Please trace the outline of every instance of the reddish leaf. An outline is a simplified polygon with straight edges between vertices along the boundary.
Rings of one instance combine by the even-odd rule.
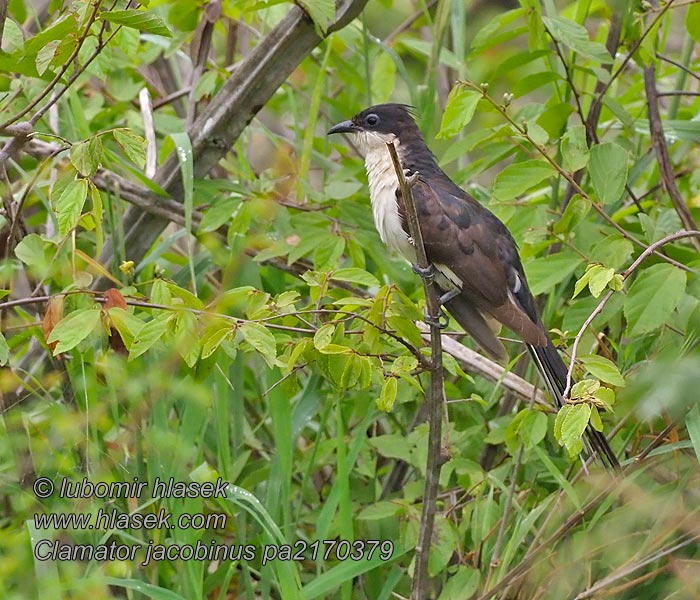
[[[111,288],[104,292],[104,294],[106,301],[104,305],[104,309],[107,310],[114,307],[118,307],[127,310],[128,308],[126,301],[122,294],[115,288]]]
[[[43,322],[43,329],[45,340],[52,352],[58,343],[58,340],[50,343],[48,341],[49,336],[58,322],[64,317],[64,296],[54,296],[48,300]]]
[[[128,351],[118,330],[112,324],[107,311],[111,308],[117,307],[125,310],[128,308],[124,296],[115,288],[109,288],[104,294],[106,301],[104,305],[104,312],[106,324],[108,326],[110,347],[116,352],[125,356],[128,355]]]

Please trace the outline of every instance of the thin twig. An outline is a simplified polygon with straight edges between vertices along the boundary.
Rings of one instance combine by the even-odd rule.
[[[552,40],[554,44],[555,50],[564,68],[566,79],[574,97],[576,105],[576,110],[581,120],[582,124],[586,124],[586,119],[584,115],[580,99],[580,95],[574,84],[572,75],[562,50],[558,41],[549,29],[545,23],[544,26],[545,30]]]
[[[640,454],[634,457],[634,463],[640,463],[655,449],[661,445],[668,434],[675,428],[676,428],[678,423],[674,420],[665,427],[652,441]]]
[[[671,96],[700,96],[700,92],[692,91],[685,91],[674,90],[674,91],[663,92],[659,92],[655,95],[658,97]]]
[[[571,352],[571,356],[567,374],[566,387],[563,395],[566,399],[571,391],[573,372],[579,345],[584,334],[588,327],[592,322],[602,311],[615,292],[611,289],[603,298],[595,309],[588,317],[581,327],[574,340]],[[700,237],[700,231],[679,231],[675,233],[667,236],[649,246],[632,264],[622,275],[624,281],[641,265],[641,263],[659,248],[668,243],[687,237]]]
[[[436,502],[439,483],[439,475],[443,459],[441,448],[441,435],[444,401],[444,380],[442,366],[442,339],[439,325],[440,307],[436,290],[432,278],[423,277],[431,336],[431,381],[426,396],[429,430],[425,488],[424,491],[418,543],[416,547],[416,561],[411,596],[413,600],[423,600],[429,597],[429,585],[428,566],[436,509]],[[409,184],[406,179],[394,143],[390,141],[387,146],[393,162],[399,184],[409,231],[416,254],[418,266],[427,271],[430,265],[426,254],[414,200]]]
[[[698,81],[700,81],[700,77],[697,73],[690,69],[685,65],[658,52],[656,52],[656,57],[663,61],[673,65],[679,68],[694,78]]]

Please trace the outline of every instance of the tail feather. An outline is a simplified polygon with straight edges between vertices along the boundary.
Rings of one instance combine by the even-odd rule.
[[[528,344],[528,349],[537,368],[544,380],[550,394],[560,409],[564,402],[563,395],[566,388],[567,369],[557,350],[549,338],[547,346],[536,346]],[[620,468],[619,462],[605,436],[589,424],[585,432],[586,439],[584,440],[587,451],[592,455],[596,455],[606,468],[616,469]]]

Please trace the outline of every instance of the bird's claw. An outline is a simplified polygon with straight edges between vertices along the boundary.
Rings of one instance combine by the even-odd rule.
[[[442,330],[448,327],[449,323],[449,317],[440,307],[438,316],[434,320],[428,313],[427,307],[424,312],[424,321],[430,326],[435,327]]]
[[[433,264],[429,264],[428,267],[424,268],[417,264],[412,264],[413,271],[426,281],[432,282],[437,274],[437,270]]]

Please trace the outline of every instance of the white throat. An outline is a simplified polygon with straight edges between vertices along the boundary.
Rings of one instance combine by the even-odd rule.
[[[415,251],[401,225],[398,209],[396,193],[398,182],[394,166],[386,144],[393,141],[401,160],[401,149],[399,140],[393,135],[383,135],[371,133],[362,133],[357,136],[360,147],[365,155],[365,166],[367,171],[371,202],[375,226],[383,242],[392,250],[398,252],[411,262],[415,262]]]

